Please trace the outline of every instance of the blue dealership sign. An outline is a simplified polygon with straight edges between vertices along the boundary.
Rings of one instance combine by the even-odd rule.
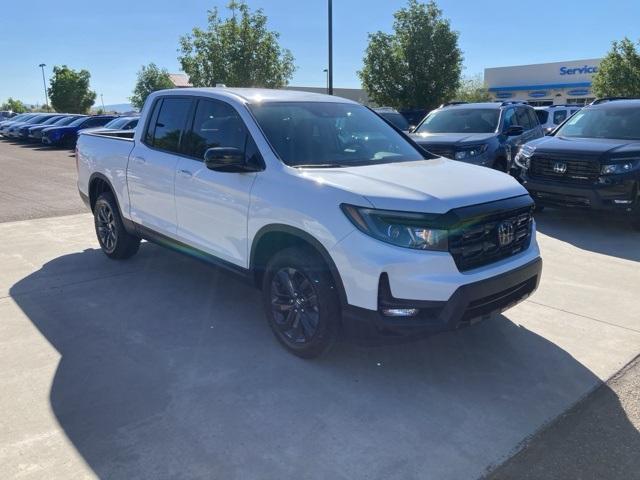
[[[500,92],[496,93],[496,98],[503,99],[505,99],[513,97],[513,93],[511,92]]]
[[[568,90],[568,95],[577,96],[584,96],[589,94],[591,90],[587,89],[574,89],[569,91]]]
[[[529,93],[529,97],[534,98],[540,98],[548,96],[546,91],[534,91]]]
[[[582,67],[565,67],[567,66],[560,67],[559,71],[560,75],[593,74],[598,71],[598,66],[593,66],[585,65]]]

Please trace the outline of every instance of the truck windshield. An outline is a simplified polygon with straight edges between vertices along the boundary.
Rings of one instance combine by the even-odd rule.
[[[633,140],[640,140],[640,108],[600,108],[598,109],[585,109],[580,111],[575,114],[556,132],[556,136],[567,137],[598,138]]]
[[[423,160],[431,157],[422,153],[378,116],[363,106],[355,104],[312,102],[276,102],[250,105],[252,112],[271,145],[283,162],[291,166],[327,166],[336,167]]]
[[[434,111],[429,114],[418,128],[416,133],[493,133],[497,129],[500,111],[496,108],[491,109],[485,108],[445,108],[445,109]]]

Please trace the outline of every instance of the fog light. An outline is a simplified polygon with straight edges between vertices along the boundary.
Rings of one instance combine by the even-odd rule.
[[[613,200],[615,204],[630,204],[634,202],[631,200]]]
[[[389,309],[382,309],[382,313],[386,316],[395,317],[403,317],[414,316],[418,314],[419,310],[415,308],[393,308]]]

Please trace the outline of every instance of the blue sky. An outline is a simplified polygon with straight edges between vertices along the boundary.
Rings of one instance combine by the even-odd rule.
[[[53,65],[66,64],[74,68],[86,68],[92,73],[92,89],[104,95],[105,105],[126,102],[132,90],[136,73],[142,64],[153,62],[174,72],[179,70],[177,59],[178,38],[196,25],[205,26],[207,8],[226,5],[227,0],[183,0],[168,2],[153,0],[110,0],[106,2],[67,0],[4,1],[0,9],[3,20],[0,42],[2,73],[0,77],[0,101],[12,96],[29,103],[43,102],[43,90],[39,62],[47,63],[47,75]],[[628,36],[637,41],[640,37],[640,2],[636,0],[597,1],[593,0],[533,1],[480,0],[476,1],[440,0],[439,5],[460,35],[460,45],[464,53],[465,74],[474,75],[489,67],[599,57],[606,53],[612,40]],[[247,0],[251,8],[263,8],[269,18],[270,28],[281,32],[281,44],[293,52],[298,68],[292,81],[293,85],[324,86],[326,62],[326,0]],[[407,3],[403,0],[334,0],[334,51],[335,85],[341,87],[359,87],[356,71],[360,68],[369,32],[391,30],[394,11]]]

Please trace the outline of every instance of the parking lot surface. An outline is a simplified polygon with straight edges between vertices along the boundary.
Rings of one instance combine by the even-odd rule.
[[[66,215],[87,211],[77,192],[74,151],[61,149],[54,149],[36,144],[12,142],[3,139],[0,143],[0,222],[54,216]]]
[[[540,290],[529,300],[500,316],[469,328],[402,345],[365,347],[343,342],[319,360],[305,361],[284,352],[267,328],[258,292],[228,273],[146,242],[131,261],[111,262],[99,251],[89,213],[63,216],[42,211],[43,218],[0,223],[0,465],[0,478],[194,478],[477,479],[514,454],[524,441],[598,387],[605,392],[619,432],[634,446],[640,437],[615,390],[602,384],[640,353],[640,305],[636,298],[640,275],[640,236],[618,221],[550,210],[538,215],[539,239],[545,264]],[[43,164],[63,151],[41,152],[25,149],[29,156],[16,156],[15,163]],[[69,157],[60,183],[78,201],[73,181],[73,159]],[[1,143],[0,160],[21,147]],[[42,189],[56,188],[43,180]],[[0,192],[6,188],[3,175]]]

